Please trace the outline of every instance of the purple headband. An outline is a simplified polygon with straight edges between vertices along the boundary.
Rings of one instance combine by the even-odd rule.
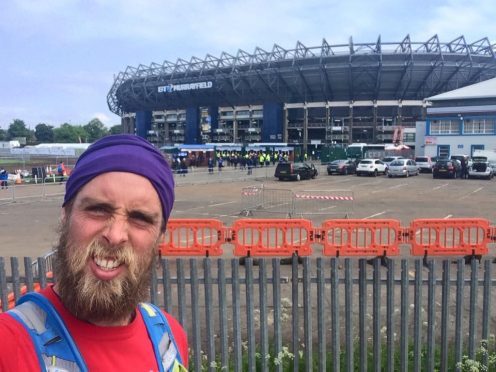
[[[170,215],[174,201],[174,181],[170,167],[160,152],[146,140],[135,135],[119,134],[104,137],[89,146],[87,150],[80,156],[67,181],[63,207],[79,192],[83,186],[97,176],[103,173],[117,171],[135,173],[148,179],[156,190],[161,202],[164,221],[166,222]]]

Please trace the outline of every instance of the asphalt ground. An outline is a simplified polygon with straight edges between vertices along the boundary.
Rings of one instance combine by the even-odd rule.
[[[296,182],[281,182],[273,177],[275,167],[255,168],[252,175],[247,175],[247,171],[226,167],[220,172],[216,170],[210,175],[205,168],[192,169],[185,177],[176,175],[176,198],[172,218],[186,218],[191,219],[216,218],[229,226],[237,219],[246,217],[246,205],[241,196],[242,188],[262,185],[269,190],[289,190],[300,193],[311,190],[324,191],[332,194],[332,190],[344,190],[353,196],[353,203],[339,204],[338,208],[314,214],[315,201],[308,215],[302,206],[301,217],[310,219],[315,227],[327,219],[346,217],[356,219],[395,219],[400,221],[401,226],[408,226],[412,220],[419,218],[445,219],[463,217],[474,217],[488,219],[492,225],[496,225],[496,180],[433,179],[431,174],[422,174],[410,178],[367,177],[327,175],[324,166],[319,167],[319,175],[316,179]],[[0,191],[0,255],[4,257],[16,256],[21,257],[28,256],[37,257],[50,251],[56,240],[58,222],[64,189],[64,184],[48,184],[44,185],[23,185]],[[287,218],[286,214],[255,210],[248,218]],[[496,252],[493,244],[490,253],[494,256]],[[227,252],[226,257],[232,256]]]

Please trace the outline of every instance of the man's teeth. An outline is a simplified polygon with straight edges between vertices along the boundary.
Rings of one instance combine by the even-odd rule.
[[[94,260],[97,265],[98,266],[103,269],[107,270],[111,270],[116,268],[121,265],[120,261],[116,260],[111,260],[99,258],[95,257]]]

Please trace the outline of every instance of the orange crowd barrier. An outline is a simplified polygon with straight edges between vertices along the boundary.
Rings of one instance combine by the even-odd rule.
[[[235,221],[231,229],[232,239],[234,246],[234,256],[290,256],[294,254],[301,256],[309,256],[312,252],[311,245],[314,241],[314,230],[312,226],[311,221],[303,219],[269,219],[265,220],[245,219],[240,219]]]
[[[391,219],[368,220],[338,219],[324,221],[321,227],[313,227],[310,220],[302,219],[238,219],[231,228],[224,226],[221,221],[213,219],[175,219],[169,221],[165,240],[160,246],[160,254],[170,256],[219,256],[223,254],[222,245],[228,243],[234,244],[234,256],[287,256],[295,254],[305,256],[312,254],[312,244],[319,244],[323,246],[323,254],[327,256],[395,256],[399,254],[399,244],[410,245],[411,254],[415,256],[424,255],[488,255],[488,244],[496,243],[496,226],[491,226],[488,220],[477,218],[453,218],[451,219],[420,219],[413,221],[408,227],[401,227],[399,221]]]
[[[163,242],[159,246],[159,251],[162,256],[219,256],[223,254],[221,246],[225,241],[225,233],[226,229],[221,220],[211,219],[170,219],[167,224],[167,230]]]
[[[453,218],[451,219],[418,219],[411,222],[410,229],[410,234],[411,254],[417,256],[431,255],[435,256],[448,255],[484,255],[488,254],[488,245],[492,240],[490,224],[488,220],[476,218]]]
[[[381,219],[377,220],[339,219],[323,221],[321,232],[321,238],[323,245],[323,254],[327,256],[394,256],[399,254],[399,247],[402,231],[399,221]]]

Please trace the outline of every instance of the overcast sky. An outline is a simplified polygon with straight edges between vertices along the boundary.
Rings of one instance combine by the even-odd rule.
[[[412,41],[426,41],[437,33],[441,42],[449,42],[463,34],[469,44],[487,36],[492,44],[496,43],[496,6],[493,0],[464,1],[460,0],[306,0],[160,0],[91,0],[81,1],[59,0],[3,0],[0,10],[0,128],[7,129],[13,119],[22,119],[32,130],[39,122],[57,126],[65,122],[73,124],[85,124],[96,117],[109,126],[120,123],[120,118],[109,111],[107,104],[107,95],[117,74],[128,66],[148,65],[153,62],[175,61],[179,58],[190,60],[193,55],[203,59],[207,53],[217,57],[224,51],[235,55],[239,48],[251,53],[257,45],[269,52],[275,43],[286,49],[294,48],[298,40],[308,47],[320,45],[323,38],[330,44],[347,43],[351,35],[355,43],[375,42],[380,34],[382,42],[400,42],[408,33]]]

